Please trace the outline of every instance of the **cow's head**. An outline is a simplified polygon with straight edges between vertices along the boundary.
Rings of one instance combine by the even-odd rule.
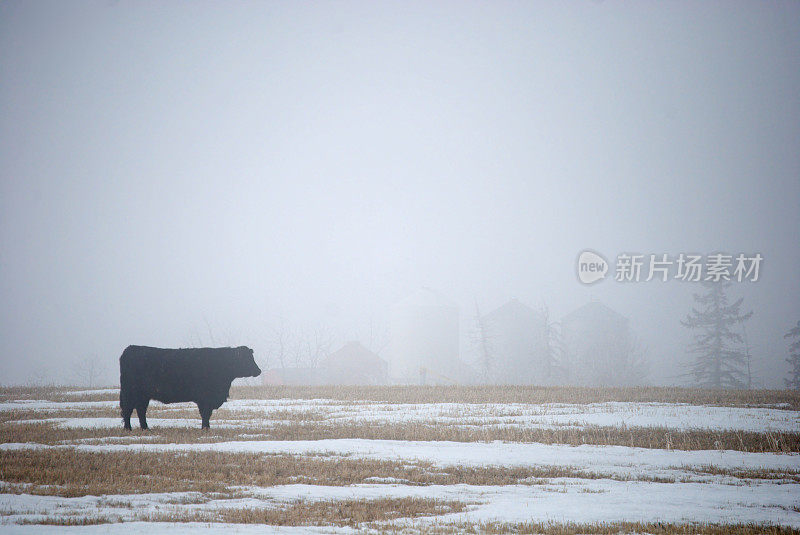
[[[234,370],[236,374],[236,377],[256,377],[261,374],[261,370],[255,362],[253,354],[253,350],[245,346],[236,347],[235,363]]]

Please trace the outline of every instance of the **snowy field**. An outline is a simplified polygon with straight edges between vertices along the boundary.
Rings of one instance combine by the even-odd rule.
[[[466,426],[513,426],[523,428],[555,428],[596,426],[663,427],[674,429],[705,429],[762,432],[800,430],[800,419],[797,412],[776,408],[756,408],[695,406],[684,404],[615,402],[584,404],[580,405],[559,403],[541,404],[501,403],[468,403],[386,404],[364,401],[355,403],[321,399],[304,400],[288,399],[267,400],[242,399],[228,401],[222,408],[227,412],[247,412],[247,421],[215,419],[215,426],[268,426],[285,421],[311,416],[316,421],[338,424],[353,423],[430,423]],[[69,410],[78,412],[89,409],[118,410],[118,401],[55,402],[43,400],[17,400],[0,403],[0,411],[21,410],[35,410],[42,413],[44,419],[65,427],[114,427],[119,425],[119,418],[45,418],[48,412]],[[180,403],[168,405],[152,402],[151,409],[158,407],[164,413],[196,410],[194,403]],[[189,419],[162,418],[148,420],[151,426],[195,426]]]
[[[232,399],[212,417],[212,432],[202,432],[194,404],[152,405],[147,417],[152,431],[122,432],[115,389],[64,392],[39,399],[6,395],[0,405],[0,474],[0,532],[35,533],[54,529],[85,532],[230,532],[234,533],[429,532],[568,532],[633,532],[678,531],[690,524],[700,532],[715,526],[787,533],[800,528],[800,414],[785,403],[731,406],[647,402],[547,403],[390,403],[385,401],[320,399]],[[411,440],[442,429],[486,433],[487,440]],[[682,442],[696,447],[654,447],[662,435],[690,437]],[[536,431],[548,441],[529,441],[513,433],[508,440],[490,439],[512,431]],[[566,444],[556,441],[562,431],[593,438],[594,443]],[[172,478],[169,463],[174,463],[174,474],[197,463],[196,476]],[[705,434],[716,447],[701,448]],[[62,475],[60,463],[74,463]],[[597,443],[596,437],[608,435],[608,443]],[[137,467],[147,467],[147,475],[137,474]],[[387,435],[377,439],[375,429]]]

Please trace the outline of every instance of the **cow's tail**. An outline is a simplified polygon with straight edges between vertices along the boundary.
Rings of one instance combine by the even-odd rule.
[[[132,370],[130,370],[130,357],[129,353],[131,348],[129,346],[123,353],[120,358],[120,405],[121,415],[124,420],[126,409],[127,408],[131,407],[133,402],[130,382],[132,379]]]

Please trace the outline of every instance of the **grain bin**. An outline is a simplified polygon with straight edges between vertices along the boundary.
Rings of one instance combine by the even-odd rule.
[[[390,317],[390,375],[395,382],[416,384],[423,383],[433,384],[457,382],[457,378],[461,374],[459,356],[459,311],[457,305],[440,294],[428,288],[423,288],[392,306]]]

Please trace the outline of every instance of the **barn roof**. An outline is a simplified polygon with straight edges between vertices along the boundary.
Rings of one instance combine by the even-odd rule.
[[[605,317],[612,318],[618,321],[628,322],[628,318],[617,312],[606,305],[599,301],[591,301],[562,317],[562,322],[569,322],[574,320],[589,319],[594,319],[600,317]]]
[[[365,347],[359,341],[349,341],[342,347],[324,359],[322,363],[322,367],[334,367],[347,365],[350,366],[354,365],[373,366],[388,366],[387,362],[376,354]]]
[[[513,318],[522,318],[526,319],[537,320],[541,318],[541,313],[519,301],[518,299],[512,298],[506,303],[484,315],[485,320],[500,321]]]

